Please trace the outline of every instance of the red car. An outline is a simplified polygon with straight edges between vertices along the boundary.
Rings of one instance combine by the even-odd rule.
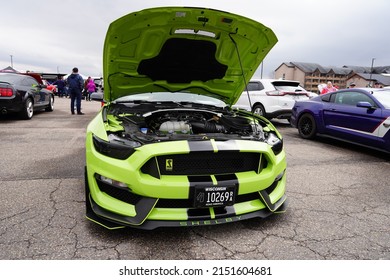
[[[51,84],[48,82],[46,81],[48,80],[42,80],[44,85],[46,85],[46,89],[53,92],[53,94],[56,94],[57,90],[57,89],[56,85]]]

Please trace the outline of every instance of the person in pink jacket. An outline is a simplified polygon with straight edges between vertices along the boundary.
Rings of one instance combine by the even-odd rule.
[[[327,84],[327,86],[322,89],[321,94],[325,94],[329,92],[332,92],[337,91],[337,88],[333,86],[332,82],[330,81],[328,81]]]
[[[90,79],[90,80],[87,85],[86,87],[87,89],[87,93],[86,100],[91,101],[91,94],[96,91],[96,86],[93,79]]]

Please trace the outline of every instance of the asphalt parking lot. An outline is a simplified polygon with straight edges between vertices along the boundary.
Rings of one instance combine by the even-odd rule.
[[[135,229],[107,230],[85,219],[85,207],[83,171],[85,162],[84,141],[86,126],[99,110],[100,103],[83,101],[82,106],[85,115],[70,115],[69,99],[56,98],[54,112],[38,112],[32,120],[24,121],[11,116],[0,116],[0,190],[1,194],[0,215],[0,259],[5,260],[37,259],[41,260],[88,259],[100,260],[119,259],[155,260],[160,259],[182,259],[189,260],[212,259],[232,260],[236,259],[289,260],[343,260],[390,259],[390,185],[389,181],[390,157],[384,154],[330,140],[305,141],[299,138],[297,131],[284,122],[275,123],[284,137],[288,166],[287,172],[289,205],[286,213],[263,220],[258,219],[223,225],[174,229],[170,228],[145,231]]]

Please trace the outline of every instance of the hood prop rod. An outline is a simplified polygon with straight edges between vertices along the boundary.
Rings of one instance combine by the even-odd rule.
[[[229,37],[230,39],[233,43],[234,44],[237,55],[238,61],[239,59],[240,67],[241,71],[245,86],[245,91],[246,91],[252,115],[251,113],[251,115],[253,119],[254,125],[256,122],[254,112],[252,112],[252,102],[250,97],[246,79],[244,74],[244,70],[243,68],[241,59],[237,44],[232,36],[238,33],[238,29],[236,29],[235,33],[229,33]],[[257,131],[253,131],[257,134],[259,133],[256,125],[251,126]]]

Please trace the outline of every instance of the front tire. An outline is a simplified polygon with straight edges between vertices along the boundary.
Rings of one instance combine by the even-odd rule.
[[[24,103],[23,106],[22,110],[20,114],[21,118],[27,120],[32,118],[33,114],[33,102],[31,98],[27,98]]]
[[[49,100],[49,104],[45,109],[45,111],[50,112],[52,112],[54,109],[54,96],[50,96]]]
[[[313,139],[315,136],[317,132],[316,123],[314,118],[311,114],[305,113],[307,114],[304,114],[299,118],[297,128],[298,126],[298,131],[300,136],[305,139]]]
[[[258,104],[254,106],[252,111],[254,115],[255,114],[261,116],[266,117],[266,112],[263,105],[259,104]]]

